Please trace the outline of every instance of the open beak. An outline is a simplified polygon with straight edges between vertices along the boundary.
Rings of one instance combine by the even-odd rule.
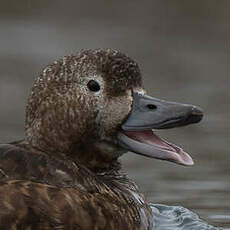
[[[171,161],[183,165],[193,165],[193,160],[183,149],[160,138],[151,130],[156,129],[166,129],[183,126],[194,123],[200,122],[203,116],[201,108],[191,105],[172,102],[165,101],[135,92],[133,92],[133,103],[131,112],[129,116],[122,126],[121,130],[118,134],[118,143],[124,148],[128,150],[148,157]]]

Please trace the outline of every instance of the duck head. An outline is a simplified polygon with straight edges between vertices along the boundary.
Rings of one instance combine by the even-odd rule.
[[[76,55],[67,56],[46,67],[35,82],[28,103],[26,115],[26,141],[32,146],[50,154],[63,153],[81,162],[91,168],[107,167],[125,152],[130,151],[153,158],[171,161],[185,165],[193,164],[191,157],[180,148],[159,138],[152,130],[159,129],[164,129],[187,125],[193,123],[199,122],[203,115],[201,109],[192,105],[182,104],[160,100],[146,95],[142,85],[142,77],[137,63],[125,55],[115,50],[98,50],[81,51]]]

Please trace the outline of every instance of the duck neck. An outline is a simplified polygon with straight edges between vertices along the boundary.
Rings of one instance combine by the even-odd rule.
[[[71,147],[71,148],[67,155],[75,162],[79,162],[79,163],[95,173],[100,172],[119,171],[121,167],[121,165],[118,159],[124,152],[124,150],[119,147],[115,144],[111,144],[111,142],[100,141],[96,142],[88,140],[87,145],[86,143],[80,144],[79,142]]]
[[[95,151],[91,152],[84,152],[82,149],[81,152],[73,153],[72,152],[69,156],[75,163],[80,164],[84,166],[88,169],[94,173],[99,173],[118,172],[121,168],[121,164],[118,159],[118,157],[111,158],[106,154]]]
[[[65,156],[76,163],[81,165],[85,167],[94,173],[98,173],[117,171],[117,172],[121,169],[121,165],[118,159],[124,152],[124,150],[120,149],[117,145],[105,142],[94,142],[88,139],[88,142],[86,143],[79,142],[70,144],[69,143],[68,148],[60,149],[52,149],[52,145],[48,145],[40,140],[33,143],[30,139],[26,138],[25,142],[29,144],[34,148],[53,156]]]

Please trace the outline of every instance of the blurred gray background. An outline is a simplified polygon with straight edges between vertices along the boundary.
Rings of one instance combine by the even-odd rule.
[[[44,66],[65,55],[76,52],[84,48],[114,48],[126,53],[140,64],[146,88],[150,95],[164,99],[200,105],[205,110],[205,118],[201,124],[178,129],[166,130],[157,133],[171,142],[179,144],[192,155],[196,163],[194,167],[187,168],[170,163],[152,160],[129,153],[123,156],[124,168],[137,183],[151,202],[172,205],[181,205],[194,211],[214,225],[230,227],[230,139],[230,75],[230,0],[194,0],[190,1],[178,0],[125,0],[110,1],[106,0],[91,1],[69,0],[65,1],[57,0],[41,0],[37,1],[29,0],[9,0],[0,2],[0,142],[10,142],[24,137],[24,121],[26,100],[34,80]]]

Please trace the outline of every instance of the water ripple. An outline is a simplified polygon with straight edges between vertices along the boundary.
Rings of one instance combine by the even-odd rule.
[[[223,230],[227,230],[227,228],[217,228],[212,226],[208,224],[204,221],[200,219],[198,215],[191,211],[183,207],[177,206],[168,206],[160,204],[151,204],[152,211],[154,218],[154,230]]]

